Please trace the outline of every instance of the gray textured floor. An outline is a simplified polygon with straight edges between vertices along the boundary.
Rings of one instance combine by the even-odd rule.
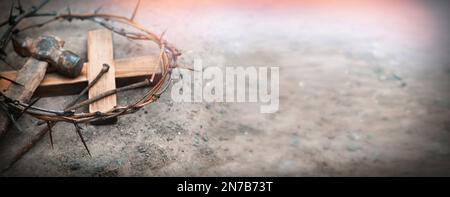
[[[273,114],[258,114],[259,105],[242,103],[174,103],[166,93],[158,102],[132,115],[122,116],[116,125],[106,126],[83,125],[83,132],[93,156],[88,157],[71,124],[58,124],[54,130],[55,149],[51,149],[48,137],[43,139],[39,144],[3,176],[233,176],[346,176],[369,175],[375,176],[450,175],[450,71],[448,31],[447,8],[436,4],[425,5],[408,1],[400,1],[396,4],[380,3],[355,7],[340,5],[306,5],[289,1],[275,5],[268,3],[216,3],[205,1],[178,3],[171,1],[144,1],[136,19],[159,33],[168,28],[166,38],[184,51],[180,64],[190,65],[195,58],[201,58],[205,66],[280,66],[280,110]],[[28,33],[35,35],[43,33],[55,34],[66,40],[66,47],[86,56],[86,31],[100,27],[86,22],[57,23]],[[90,12],[103,4],[103,12],[113,12],[127,16],[131,14],[134,4],[123,1],[53,1],[44,9],[65,11],[65,5],[70,4],[72,12]],[[30,116],[21,120],[24,134],[13,129],[0,142],[0,164],[4,165],[23,142],[38,129]],[[115,58],[128,57],[157,52],[146,43],[131,42],[114,35]],[[37,106],[60,109],[71,97],[42,98]],[[119,95],[119,103],[126,103],[139,97],[145,90],[139,90]],[[9,1],[1,1],[0,10],[9,10]],[[11,54],[8,61],[24,62]],[[0,16],[7,17],[3,11]]]

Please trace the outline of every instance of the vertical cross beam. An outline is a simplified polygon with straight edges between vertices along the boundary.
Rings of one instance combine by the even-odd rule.
[[[99,29],[101,30],[88,31],[88,63],[87,78],[89,82],[93,80],[100,71],[102,67],[102,65],[106,63],[110,66],[109,71],[102,76],[93,87],[91,87],[89,91],[88,96],[90,98],[94,97],[106,91],[111,90],[116,88],[115,79],[115,68],[113,54],[112,34],[109,30],[105,29]],[[89,105],[89,112],[95,112],[99,111],[101,112],[105,112],[110,109],[117,105],[117,100],[116,95],[111,95],[95,102]],[[101,121],[93,122],[92,124],[102,125],[103,124],[113,124],[117,122],[117,118],[112,118],[110,119]]]

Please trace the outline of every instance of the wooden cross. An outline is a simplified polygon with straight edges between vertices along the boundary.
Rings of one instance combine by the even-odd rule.
[[[102,68],[102,64],[109,64],[109,71],[102,76],[96,83],[95,85],[90,88],[88,94],[88,98],[94,97],[106,91],[112,90],[116,88],[115,79],[115,67],[113,53],[112,34],[109,30],[105,29],[99,29],[101,30],[92,31],[88,32],[88,50],[87,48],[88,56],[88,69],[87,76],[88,82],[93,81]],[[115,94],[106,97],[94,102],[89,105],[89,112],[105,112],[117,105],[117,98]],[[106,124],[113,123],[117,122],[117,117],[114,117],[96,123],[101,124]]]
[[[103,62],[110,65],[110,69],[89,91],[88,97],[91,98],[105,91],[130,84],[141,80],[153,74],[158,74],[162,72],[157,64],[157,58],[152,56],[145,56],[122,59],[114,60],[113,55],[112,33],[107,28],[88,32],[88,62],[84,66],[80,76],[72,79],[61,76],[55,73],[47,73],[38,88],[34,93],[34,96],[39,96],[43,97],[64,95],[77,94],[96,76],[102,67]],[[103,112],[112,108],[117,104],[116,95],[111,95],[89,105],[89,111],[94,112],[99,111]],[[15,80],[17,73],[16,71],[7,71],[0,73],[0,75]],[[0,80],[0,91],[4,91],[10,86],[10,82],[4,80]],[[117,121],[113,119],[97,123],[98,124],[109,124]]]

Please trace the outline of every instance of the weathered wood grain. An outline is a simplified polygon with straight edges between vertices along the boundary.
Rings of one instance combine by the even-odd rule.
[[[102,68],[102,64],[107,64],[110,66],[109,71],[100,78],[95,85],[91,87],[88,93],[88,98],[92,98],[105,92],[116,88],[115,77],[115,68],[113,52],[112,34],[110,30],[104,29],[98,29],[100,30],[88,31],[88,50],[87,48],[88,55],[88,59],[87,76],[88,82],[93,80]],[[105,112],[117,105],[117,97],[115,94],[106,97],[90,104],[89,109],[90,112]],[[99,122],[99,124],[104,124],[115,123],[117,120],[117,118],[113,118],[113,119],[106,121]]]
[[[32,97],[34,92],[37,88],[41,82],[45,75],[48,66],[47,62],[40,61],[33,58],[29,58],[22,68],[18,72],[16,78],[15,76],[15,81],[24,86],[13,84],[12,83],[9,87],[4,93],[7,96],[25,103],[28,103]],[[8,129],[11,122],[6,113],[0,111],[0,136],[6,133]]]
[[[116,85],[119,87],[135,82],[149,76],[153,73],[160,74],[160,67],[158,66],[156,57],[150,56],[143,56],[139,57],[134,57],[115,60],[116,72]],[[73,78],[67,78],[55,73],[47,73],[34,94],[36,96],[44,97],[77,94],[87,85],[87,64],[85,64],[79,77]],[[1,72],[0,75],[14,80],[18,72],[14,71],[7,71],[5,72]],[[11,83],[5,80],[0,80],[0,91],[6,90],[10,85]]]

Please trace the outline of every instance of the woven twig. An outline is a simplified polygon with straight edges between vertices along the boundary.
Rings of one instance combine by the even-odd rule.
[[[50,121],[55,123],[61,121],[73,123],[86,123],[118,116],[133,113],[145,106],[153,103],[166,88],[164,84],[170,82],[170,73],[171,69],[177,66],[176,60],[179,55],[181,55],[180,51],[174,47],[162,38],[164,33],[159,36],[146,28],[134,20],[139,5],[139,1],[131,17],[132,18],[105,13],[98,13],[98,9],[95,13],[79,14],[73,14],[68,8],[68,13],[64,14],[55,15],[45,22],[24,27],[20,29],[15,28],[19,22],[26,18],[39,16],[44,17],[53,16],[49,14],[41,14],[37,13],[38,9],[34,9],[28,12],[12,18],[18,18],[21,20],[11,20],[11,15],[9,21],[10,25],[8,33],[13,32],[16,34],[34,28],[38,28],[56,22],[78,20],[95,22],[117,34],[133,40],[147,40],[156,43],[160,49],[160,53],[158,59],[158,63],[161,68],[161,76],[155,84],[141,99],[126,106],[117,106],[105,112],[75,113],[74,109],[88,104],[112,94],[119,92],[149,85],[154,79],[154,74],[144,81],[135,83],[125,87],[115,89],[99,96],[94,99],[82,101],[76,104],[69,110],[52,110],[35,107],[7,97],[6,95],[1,94],[1,100],[10,110],[27,114],[46,122]],[[130,29],[119,28],[113,24],[121,24]],[[43,6],[48,1],[44,1],[39,8]],[[2,24],[8,24],[8,22],[3,22]],[[3,40],[4,43],[10,40]],[[9,35],[5,38],[11,37]]]
[[[170,84],[170,72],[172,68],[178,67],[177,62],[177,57],[181,55],[180,51],[165,40],[163,38],[165,31],[159,36],[146,28],[134,20],[140,4],[139,0],[130,18],[106,13],[99,13],[101,7],[96,9],[94,13],[80,14],[73,14],[68,6],[67,11],[69,12],[65,14],[57,14],[56,12],[46,13],[39,13],[39,10],[49,2],[49,0],[44,0],[26,12],[18,0],[17,6],[12,4],[9,17],[7,20],[0,22],[0,26],[8,25],[7,29],[0,38],[0,60],[13,68],[6,60],[6,54],[4,50],[10,41],[13,35],[34,28],[38,28],[56,22],[78,20],[95,22],[117,34],[133,40],[147,40],[156,43],[160,49],[157,63],[161,69],[162,75],[152,88],[143,95],[142,98],[126,106],[117,106],[105,112],[77,113],[73,110],[64,109],[60,110],[45,109],[34,106],[37,99],[33,102],[29,104],[23,103],[8,97],[0,91],[0,109],[6,112],[18,129],[20,129],[15,120],[23,114],[27,114],[39,119],[47,125],[16,153],[13,159],[6,168],[0,172],[4,172],[12,167],[25,154],[48,132],[52,149],[53,147],[52,127],[58,122],[68,122],[74,125],[76,131],[89,155],[91,154],[81,132],[80,123],[84,123],[107,119],[127,114],[133,113],[157,100]],[[106,92],[95,98],[68,105],[69,106],[80,107],[107,96],[118,92],[125,91],[140,87],[147,86],[154,80],[156,74],[152,74],[149,78],[140,82]],[[16,28],[21,21],[33,17],[51,17],[45,22],[24,27],[20,29]],[[113,25],[114,24],[121,24],[135,31],[126,30]],[[16,82],[4,77],[0,77],[1,80],[7,80],[16,83]],[[14,10],[19,10],[18,14],[14,16]],[[14,114],[20,114],[15,117]]]

